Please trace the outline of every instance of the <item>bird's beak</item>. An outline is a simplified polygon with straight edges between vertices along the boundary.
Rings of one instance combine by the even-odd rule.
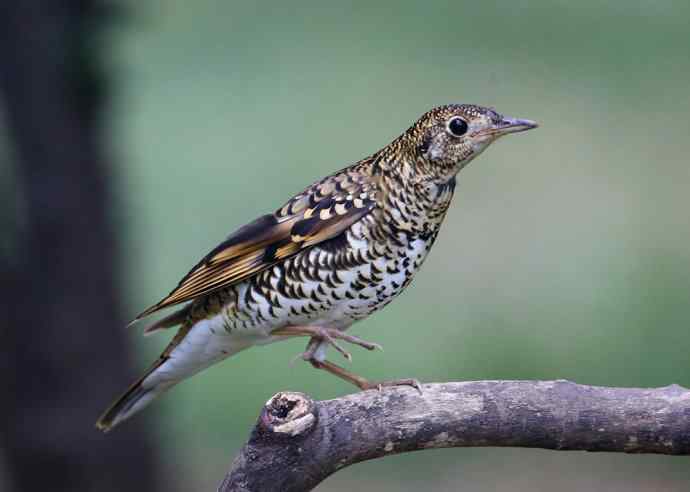
[[[501,121],[492,128],[492,133],[499,135],[522,132],[539,127],[537,123],[532,120],[503,117]]]

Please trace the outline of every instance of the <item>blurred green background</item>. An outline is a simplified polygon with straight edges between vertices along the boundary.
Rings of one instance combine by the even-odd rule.
[[[690,56],[690,4],[685,1],[632,1],[342,2],[336,6],[321,2],[250,3],[204,1],[137,4],[135,21],[116,33],[112,56],[121,78],[112,125],[123,178],[119,189],[131,315],[160,298],[204,254],[234,228],[278,206],[305,185],[384,146],[426,110],[438,104],[461,101],[494,106],[502,113],[539,120],[540,130],[503,140],[461,173],[455,201],[436,247],[410,289],[387,309],[354,327],[352,332],[383,344],[384,353],[354,352],[354,368],[373,378],[416,377],[424,381],[487,379],[570,379],[579,383],[618,386],[690,385],[690,163]],[[688,490],[690,475],[687,459],[490,449],[463,449],[420,453],[381,460],[343,470],[321,486],[326,490],[536,490]],[[300,390],[322,400],[353,391],[349,386],[290,359],[302,349],[303,340],[249,350],[180,385],[151,411],[160,413],[158,432],[167,456],[190,490],[213,489],[252,426],[262,403],[278,390]],[[167,336],[142,340],[133,333],[144,367],[167,341]]]
[[[168,292],[196,261],[236,227],[276,207],[312,181],[378,150],[433,106],[457,101],[491,105],[504,114],[538,120],[539,130],[503,139],[459,175],[458,192],[437,244],[411,288],[385,310],[352,328],[353,333],[383,344],[385,353],[354,352],[354,370],[372,378],[416,377],[423,381],[490,379],[569,379],[579,383],[615,386],[690,385],[690,138],[690,4],[687,0],[402,2],[230,2],[171,0],[130,4],[131,18],[109,33],[109,66],[117,75],[109,129],[117,164],[118,227],[122,237],[128,312],[132,316]],[[352,387],[291,358],[303,349],[302,340],[248,350],[177,387],[152,408],[159,446],[180,490],[213,490],[247,436],[263,403],[278,390],[299,390],[323,400],[351,392]],[[319,490],[520,490],[686,491],[690,483],[688,458],[550,452],[519,449],[451,449],[398,456],[350,467],[327,480]],[[134,330],[131,334],[143,370],[168,341],[168,334],[144,339]]]

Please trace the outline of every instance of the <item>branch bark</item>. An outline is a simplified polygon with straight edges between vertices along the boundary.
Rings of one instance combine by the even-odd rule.
[[[248,441],[233,462],[218,490],[222,492],[277,491],[309,491],[338,470],[355,463],[388,455],[424,449],[452,447],[507,446],[549,449],[690,455],[690,391],[677,385],[654,389],[594,387],[559,381],[492,381],[428,384],[424,385],[422,394],[411,388],[386,388],[381,391],[366,391],[327,401],[314,401],[302,393],[279,392],[265,405]]]

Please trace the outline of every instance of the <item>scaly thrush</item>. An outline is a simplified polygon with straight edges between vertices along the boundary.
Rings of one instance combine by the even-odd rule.
[[[96,425],[105,432],[146,407],[152,400],[182,380],[250,346],[270,343],[296,336],[310,337],[303,359],[364,389],[396,384],[418,385],[413,379],[373,383],[325,359],[329,345],[350,359],[340,342],[349,342],[371,350],[379,346],[346,333],[347,328],[388,304],[407,287],[425,259],[436,238],[454,193],[457,173],[499,137],[537,127],[533,121],[503,117],[495,109],[465,104],[440,106],[424,114],[413,126],[380,151],[311,185],[273,213],[265,215],[237,230],[208,254],[181,281],[168,296],[139,315],[134,321],[171,306],[187,302],[185,306],[143,330],[147,334],[180,325],[177,334],[151,368],[106,410]]]

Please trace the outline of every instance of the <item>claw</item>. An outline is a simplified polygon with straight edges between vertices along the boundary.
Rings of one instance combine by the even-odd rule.
[[[418,390],[419,394],[423,396],[423,392],[422,387],[420,383],[417,379],[411,379],[411,383],[410,386],[411,386]]]
[[[352,357],[351,353],[348,352],[341,348],[338,344],[334,343],[333,344],[333,345],[336,349],[348,362],[352,363]]]

